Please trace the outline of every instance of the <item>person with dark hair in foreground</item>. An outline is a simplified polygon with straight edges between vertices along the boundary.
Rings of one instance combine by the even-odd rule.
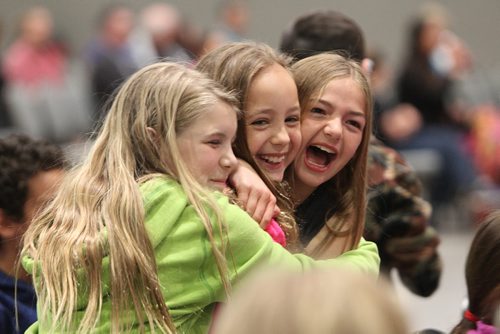
[[[22,135],[12,135],[0,140],[0,285],[0,333],[23,333],[26,328],[37,319],[36,310],[36,299],[35,292],[30,283],[31,279],[23,269],[16,270],[18,261],[22,235],[36,212],[53,193],[57,184],[62,177],[65,164],[62,149],[48,142],[34,140]],[[18,320],[15,314],[16,301],[17,306]],[[16,279],[17,281],[17,301],[16,298]]]

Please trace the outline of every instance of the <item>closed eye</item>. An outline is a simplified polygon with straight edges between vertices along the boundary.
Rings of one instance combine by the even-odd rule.
[[[222,141],[218,139],[213,139],[215,140],[210,140],[206,142],[208,144],[212,146],[216,147],[220,145],[221,145]]]

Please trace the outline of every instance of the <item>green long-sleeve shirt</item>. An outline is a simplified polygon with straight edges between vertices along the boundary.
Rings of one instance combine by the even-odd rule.
[[[146,227],[154,247],[159,276],[165,300],[179,333],[206,333],[210,323],[214,303],[225,300],[223,288],[204,226],[178,183],[166,178],[156,178],[141,185],[140,189],[143,195],[146,214]],[[358,249],[347,252],[335,259],[323,261],[315,261],[305,255],[299,254],[292,255],[281,246],[273,241],[248,214],[235,205],[229,204],[227,197],[219,196],[218,201],[227,226],[227,236],[229,243],[227,254],[231,283],[235,284],[258,266],[266,264],[282,265],[295,270],[305,270],[314,266],[348,265],[373,274],[378,274],[379,260],[377,249],[374,243],[363,241]],[[109,333],[111,324],[110,317],[111,303],[109,299],[104,299],[101,317],[95,332]],[[28,333],[47,332],[41,326],[35,324]],[[25,257],[22,262],[27,270],[31,271],[32,261]],[[104,278],[109,275],[109,268],[103,264]],[[77,312],[83,314],[84,304]],[[216,233],[216,241],[220,243],[220,236]],[[109,263],[107,259],[102,263]]]

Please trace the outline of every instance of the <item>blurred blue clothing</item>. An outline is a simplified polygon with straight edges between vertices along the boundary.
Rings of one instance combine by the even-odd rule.
[[[18,312],[19,330],[16,330],[15,299],[15,278],[7,275],[0,270],[0,333],[24,333],[29,326],[37,320],[36,305],[37,300],[34,288],[28,283],[21,280],[17,280],[17,304]]]
[[[477,174],[471,158],[467,155],[465,150],[461,145],[464,137],[461,131],[451,126],[429,124],[423,126],[421,130],[410,138],[398,143],[391,143],[393,147],[398,150],[413,149],[432,149],[439,153],[442,166],[431,190],[431,202],[436,205],[451,201],[458,193],[470,191],[473,187]]]
[[[102,39],[96,38],[88,44],[84,53],[84,58],[89,67],[91,88],[95,106],[95,118],[98,120],[103,117],[103,108],[106,102],[112,95],[116,88],[138,69],[131,52],[130,45],[126,43],[120,46],[111,46],[106,44]]]

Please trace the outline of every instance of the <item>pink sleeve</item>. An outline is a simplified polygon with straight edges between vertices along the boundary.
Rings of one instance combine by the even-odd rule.
[[[274,241],[280,244],[284,247],[286,247],[286,238],[284,232],[276,221],[276,220],[272,219],[270,223],[268,224],[264,230],[271,236]]]

